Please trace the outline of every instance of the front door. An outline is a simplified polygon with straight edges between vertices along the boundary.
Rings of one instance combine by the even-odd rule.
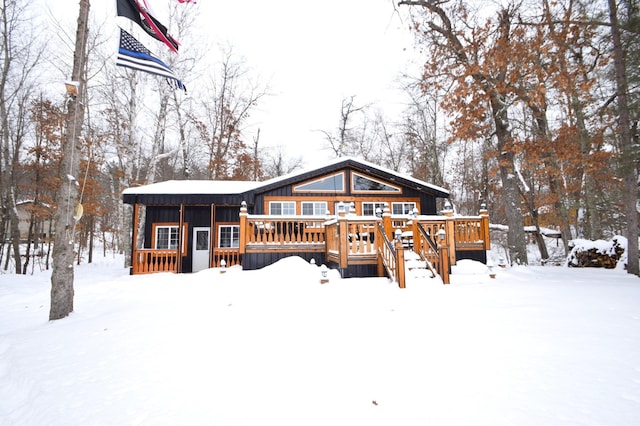
[[[192,272],[197,272],[210,267],[209,261],[210,257],[210,227],[193,227],[193,235],[192,242],[193,240],[192,255]]]

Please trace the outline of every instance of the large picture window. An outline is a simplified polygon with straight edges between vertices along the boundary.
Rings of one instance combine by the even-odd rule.
[[[218,228],[218,248],[239,248],[239,238],[240,234],[239,225],[220,225]]]
[[[296,215],[296,203],[292,201],[293,202],[277,201],[273,201],[269,203],[269,215]]]
[[[315,201],[317,202],[302,202],[302,214],[305,215],[323,216],[326,215],[327,209],[327,202]]]

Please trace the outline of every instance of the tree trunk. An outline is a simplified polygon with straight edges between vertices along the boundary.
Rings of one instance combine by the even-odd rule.
[[[67,103],[66,132],[62,149],[63,155],[61,166],[59,187],[56,198],[57,206],[54,216],[55,230],[51,295],[50,320],[60,319],[69,315],[73,310],[74,286],[73,288],[74,274],[73,264],[74,248],[75,209],[78,197],[78,184],[77,175],[80,164],[81,145],[79,139],[83,124],[85,104],[78,97],[84,98],[86,84],[84,71],[87,54],[86,50],[88,31],[88,21],[90,5],[90,0],[80,0],[79,6],[73,68],[71,76],[71,80],[79,83],[77,96],[69,95]]]
[[[95,220],[93,215],[92,214],[89,218],[89,242],[88,259],[88,263],[92,263],[93,261],[94,235]]]
[[[518,264],[528,264],[524,226],[521,209],[519,191],[513,153],[512,149],[508,146],[511,141],[511,135],[507,123],[507,109],[499,100],[497,94],[493,94],[490,100],[491,110],[495,127],[495,132],[497,140],[499,171],[503,189],[503,201],[508,228],[507,240],[510,262]]]
[[[627,94],[628,88],[625,54],[622,44],[618,21],[616,0],[608,0],[613,46],[613,50],[617,95],[619,133],[621,150],[621,160],[624,186],[623,197],[623,203],[625,207],[625,214],[627,221],[627,230],[626,235],[628,242],[627,254],[628,260],[627,273],[639,275],[638,252],[638,213],[637,209],[638,187],[637,159],[634,150],[632,138]]]

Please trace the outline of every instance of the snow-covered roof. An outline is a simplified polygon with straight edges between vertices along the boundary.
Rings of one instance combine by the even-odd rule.
[[[297,170],[288,174],[267,180],[258,185],[257,188],[267,186],[315,171],[346,162],[353,162],[374,170],[391,175],[394,175],[405,180],[412,182],[419,186],[425,187],[448,194],[449,194],[449,190],[429,183],[413,177],[407,174],[395,171],[361,159],[353,157],[339,157],[328,161],[320,166],[311,167],[301,170]]]
[[[261,182],[249,181],[226,181],[204,180],[173,180],[125,189],[122,195],[144,195],[167,194],[241,194],[245,192],[262,188],[267,188],[278,183],[304,176],[317,171],[320,172],[339,164],[351,162],[373,172],[388,174],[412,183],[421,188],[427,188],[448,195],[448,190],[415,178],[407,174],[397,172],[363,160],[351,157],[340,157],[329,161],[322,165],[295,171],[291,173]]]
[[[160,182],[142,186],[128,188],[123,191],[123,194],[182,194],[186,193],[193,194],[240,194],[263,184],[262,183],[251,181],[224,181],[202,180],[170,180],[168,181]]]

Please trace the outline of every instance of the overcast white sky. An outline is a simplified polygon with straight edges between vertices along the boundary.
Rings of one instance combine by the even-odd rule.
[[[324,137],[318,130],[332,131],[337,127],[342,99],[356,94],[356,104],[376,103],[382,110],[397,111],[399,98],[396,80],[409,58],[413,39],[407,27],[394,12],[393,3],[389,0],[336,0],[310,1],[280,0],[210,1],[200,0],[199,4],[203,17],[216,40],[228,41],[246,58],[249,65],[269,82],[274,95],[260,104],[261,113],[255,116],[256,123],[261,129],[261,141],[263,145],[284,145],[291,154],[307,154],[324,144]]]
[[[401,95],[397,88],[397,80],[413,53],[413,37],[406,22],[400,20],[391,0],[325,0],[319,1],[281,0],[197,0],[198,24],[204,26],[214,46],[219,43],[232,45],[235,52],[245,58],[247,65],[255,75],[268,82],[273,95],[261,102],[252,118],[252,133],[247,136],[249,141],[257,128],[261,128],[260,143],[262,147],[284,145],[288,156],[304,156],[308,166],[332,156],[330,151],[318,152],[326,139],[319,130],[334,131],[338,124],[342,99],[355,95],[356,105],[374,103],[390,117],[401,109],[398,105]],[[65,21],[76,20],[78,0],[45,0],[56,14],[61,14]],[[115,0],[100,2],[93,0],[91,8],[94,18],[104,15],[115,22]],[[178,0],[148,0],[160,19],[164,19],[163,7]],[[181,75],[191,94],[198,92],[198,82]],[[211,50],[212,57],[202,60],[215,61],[218,50]],[[162,47],[147,45],[154,53]],[[118,42],[114,34],[114,47]],[[183,3],[185,8],[194,6]]]

